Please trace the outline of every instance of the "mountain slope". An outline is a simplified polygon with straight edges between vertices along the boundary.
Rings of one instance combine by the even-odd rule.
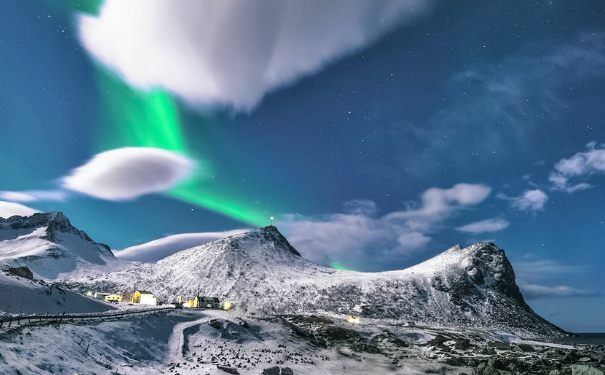
[[[129,247],[122,250],[115,251],[114,254],[117,258],[134,261],[150,262],[154,262],[181,251],[226,237],[246,232],[246,230],[230,230],[232,231],[218,232],[192,233],[185,233],[172,235],[145,243]]]
[[[39,278],[54,279],[63,276],[90,272],[95,269],[104,269],[110,264],[116,264],[113,254],[107,245],[96,243],[84,232],[72,226],[70,222],[62,212],[52,212],[48,213],[36,213],[31,216],[14,216],[7,219],[0,218],[0,268],[26,266]]]
[[[370,273],[339,271],[317,265],[303,258],[274,227],[266,227],[244,234],[233,236],[177,253],[154,264],[143,264],[127,270],[97,276],[81,281],[110,289],[130,290],[134,287],[152,290],[164,300],[175,300],[180,293],[187,298],[196,295],[216,296],[235,302],[240,309],[276,314],[302,314],[317,313],[340,314],[357,314],[367,318],[409,320],[434,325],[483,327],[530,335],[559,335],[562,331],[535,314],[525,302],[515,282],[514,272],[503,251],[490,243],[479,243],[466,248],[454,247],[435,257],[414,267],[401,271]]]

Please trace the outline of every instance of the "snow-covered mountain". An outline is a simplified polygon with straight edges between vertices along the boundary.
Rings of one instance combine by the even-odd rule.
[[[482,327],[530,335],[558,335],[561,330],[535,314],[525,302],[516,284],[513,269],[503,251],[491,243],[479,243],[466,248],[454,247],[423,263],[405,270],[375,273],[340,271],[320,266],[303,258],[272,225],[258,230],[225,238],[177,253],[156,263],[141,264],[129,269],[82,279],[79,283],[92,284],[99,288],[130,290],[134,287],[151,290],[166,301],[175,300],[179,294],[188,297],[199,295],[217,296],[234,302],[240,309],[271,314],[354,314],[367,318],[409,320],[432,325]]]
[[[172,235],[145,243],[129,247],[122,250],[117,250],[113,253],[117,258],[134,261],[149,262],[155,262],[180,251],[184,250],[226,237],[247,232],[247,230],[230,230],[232,231],[216,232],[190,233],[185,233]]]
[[[105,269],[109,264],[114,265],[118,263],[110,249],[107,245],[94,242],[85,232],[74,227],[62,212],[50,212],[48,213],[36,213],[31,216],[13,216],[7,219],[0,218],[0,268],[27,266],[34,274],[35,278],[54,279],[71,275],[77,275],[95,270]]]

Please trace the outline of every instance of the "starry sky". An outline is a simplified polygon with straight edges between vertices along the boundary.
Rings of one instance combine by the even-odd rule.
[[[0,3],[0,216],[59,210],[94,239],[119,250],[173,234],[229,231],[268,225],[271,218],[304,256],[331,267],[365,271],[398,270],[423,261],[458,243],[464,246],[479,241],[492,241],[505,250],[514,267],[521,290],[533,309],[562,328],[579,332],[604,332],[605,202],[605,4],[601,1],[466,1],[410,0],[256,1],[81,0],[10,0]]]

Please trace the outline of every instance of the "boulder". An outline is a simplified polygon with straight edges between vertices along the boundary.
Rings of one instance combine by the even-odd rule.
[[[239,373],[237,369],[225,366],[219,365],[217,365],[217,368],[221,370],[230,374],[238,375]]]
[[[488,342],[488,348],[493,348],[503,350],[511,350],[511,346],[510,343],[506,342]]]
[[[31,280],[33,280],[33,274],[31,270],[26,266],[21,266],[23,267],[9,267],[7,271],[11,274]]]
[[[280,368],[277,366],[273,366],[275,367],[268,368],[263,370],[262,375],[280,375]]]
[[[603,371],[588,365],[572,365],[571,367],[572,371],[572,375],[604,375]]]
[[[535,352],[535,350],[532,345],[526,344],[517,344],[516,346],[515,344],[514,350],[518,352],[525,353]]]

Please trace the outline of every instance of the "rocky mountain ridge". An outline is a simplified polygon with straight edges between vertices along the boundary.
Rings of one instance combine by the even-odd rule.
[[[478,243],[465,248],[454,247],[437,256],[411,268],[399,271],[368,273],[336,270],[315,264],[303,258],[274,227],[265,227],[254,231],[225,238],[180,252],[154,263],[144,264],[117,272],[106,273],[76,281],[73,285],[92,285],[109,290],[130,290],[134,287],[152,290],[164,301],[176,300],[177,296],[209,295],[234,302],[239,309],[266,315],[286,314],[360,315],[363,319],[388,319],[396,321],[410,321],[435,326],[475,327],[512,332],[528,336],[555,336],[563,334],[562,330],[536,315],[526,303],[515,281],[514,271],[504,252],[492,243]]]
[[[66,216],[60,212],[49,212],[47,213],[36,213],[28,217],[20,216],[13,216],[7,219],[0,218],[0,266],[9,267],[28,267],[39,278],[52,280],[64,275],[82,272],[86,273],[92,268],[102,268],[115,261],[113,253],[107,245],[94,242],[87,233],[74,227]]]

